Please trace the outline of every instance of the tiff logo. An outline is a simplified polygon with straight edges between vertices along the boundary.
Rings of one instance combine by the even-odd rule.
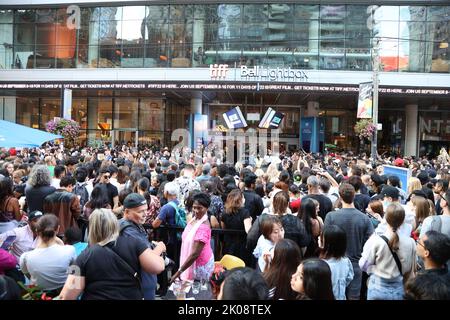
[[[211,64],[209,69],[210,71],[210,78],[213,79],[225,79],[227,75],[228,70],[228,64]]]

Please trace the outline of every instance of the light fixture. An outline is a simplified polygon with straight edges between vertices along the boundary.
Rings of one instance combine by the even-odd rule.
[[[439,48],[442,49],[447,49],[449,46],[448,42],[442,42],[439,44]]]

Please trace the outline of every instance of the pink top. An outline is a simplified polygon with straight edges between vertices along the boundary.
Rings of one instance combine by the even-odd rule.
[[[210,242],[211,238],[211,230],[209,226],[203,223],[198,227],[196,234],[195,232],[193,241],[197,241],[201,242],[205,244],[200,254],[195,263],[198,265],[205,265],[209,260],[213,254]],[[193,224],[188,224],[185,229],[185,231],[183,234],[183,242],[185,239],[185,237],[189,232]]]
[[[5,250],[1,248],[0,249],[0,275],[4,274],[4,271],[7,270],[11,269],[16,267],[17,261],[15,257]]]
[[[210,259],[213,254],[211,246],[211,230],[209,226],[205,224],[202,223],[202,224],[197,231],[194,237],[194,241],[198,241],[203,243],[205,244],[202,251],[201,251],[200,255],[196,261],[197,265],[205,265]]]

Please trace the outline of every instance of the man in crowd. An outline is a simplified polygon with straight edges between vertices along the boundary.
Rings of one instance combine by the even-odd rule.
[[[60,227],[58,236],[63,236],[66,229],[73,227],[78,227],[77,221],[80,216],[80,200],[72,191],[77,182],[73,176],[64,176],[61,180],[60,184],[61,188],[46,197],[44,200],[43,208],[45,213],[52,213],[59,218]]]
[[[349,300],[359,300],[362,281],[362,272],[358,263],[362,253],[364,244],[373,233],[373,226],[369,218],[364,214],[355,208],[354,204],[355,190],[353,186],[347,183],[342,183],[339,188],[339,195],[342,202],[342,209],[335,211],[329,212],[326,217],[324,223],[324,227],[331,225],[337,225],[343,229],[347,236],[347,244],[346,255],[352,263],[354,272],[354,277],[348,286],[346,294]]]
[[[155,246],[148,241],[148,235],[142,225],[145,221],[145,216],[147,209],[147,201],[143,196],[137,193],[130,193],[125,199],[123,204],[124,210],[124,218],[120,220],[120,231],[123,235],[140,240],[141,241],[150,248],[152,248],[154,253],[160,257],[166,250],[166,247],[163,242],[158,242]],[[141,270],[142,283],[142,287],[144,295],[144,299],[149,300],[154,300],[157,284],[157,275],[146,273]]]

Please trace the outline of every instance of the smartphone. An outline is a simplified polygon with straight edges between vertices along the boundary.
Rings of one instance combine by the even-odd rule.
[[[9,248],[15,240],[16,238],[16,236],[14,235],[10,235],[12,236],[8,236],[3,243],[1,247],[3,249],[7,251],[9,250]]]

